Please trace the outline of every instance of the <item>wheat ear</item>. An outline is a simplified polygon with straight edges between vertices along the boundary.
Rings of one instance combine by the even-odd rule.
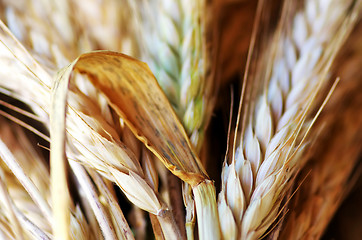
[[[232,237],[240,237],[244,239],[256,239],[262,236],[267,229],[277,217],[280,203],[288,186],[288,181],[293,175],[298,167],[298,159],[302,149],[298,144],[305,133],[302,127],[306,119],[307,114],[320,87],[324,80],[332,60],[355,21],[356,7],[353,1],[326,1],[306,0],[303,8],[295,13],[293,18],[292,29],[284,28],[281,34],[277,32],[274,36],[274,43],[269,46],[273,50],[269,58],[264,57],[259,66],[264,67],[258,70],[254,79],[247,79],[264,87],[258,96],[248,95],[243,106],[250,109],[243,113],[246,124],[241,126],[237,132],[233,157],[230,164],[225,163],[223,170],[223,188],[221,193],[219,209],[229,216],[230,221],[235,223],[221,228],[227,230],[231,227],[234,231],[224,231],[225,236],[231,232],[238,233]],[[247,89],[250,93],[259,91]]]
[[[67,0],[53,1],[29,0],[31,1],[23,0],[15,1],[5,0],[3,14],[1,18],[6,24],[18,40],[19,39],[38,61],[46,65],[49,59],[56,64],[56,68],[64,67],[70,60],[76,58],[79,54],[96,49],[106,49],[124,52],[133,56],[139,56],[139,51],[135,43],[134,35],[128,20],[130,12],[126,1],[108,0],[100,2],[98,1],[87,1],[87,7],[83,6],[85,2],[76,0],[72,1]]]
[[[130,12],[126,1],[109,0],[101,2],[97,1],[88,1],[86,8],[83,1],[51,1],[47,2],[34,0],[23,2],[9,2],[6,6],[6,13],[4,17],[7,21],[10,28],[25,45],[43,64],[47,62],[43,60],[44,55],[58,66],[64,67],[69,61],[83,52],[95,49],[106,49],[124,52],[133,56],[139,56],[139,51],[135,44],[132,27],[128,20],[130,17]],[[59,37],[65,29],[67,33],[71,31],[71,35],[60,38]],[[131,140],[127,141],[129,137],[135,138],[129,135],[124,143],[135,142]],[[28,10],[24,11],[24,4],[26,4]],[[136,227],[136,234],[145,230],[138,231]],[[48,21],[49,15],[51,16],[51,21]],[[73,51],[68,51],[69,47]],[[57,16],[54,22],[54,16]],[[57,69],[53,67],[54,72]],[[141,226],[147,226],[143,223]],[[136,143],[141,146],[140,142]]]
[[[119,185],[129,199],[138,206],[143,209],[158,216],[159,220],[163,221],[164,227],[168,229],[173,225],[172,215],[168,214],[158,215],[162,213],[169,211],[169,209],[145,180],[143,176],[143,172],[137,160],[132,152],[120,141],[114,126],[107,104],[92,86],[90,89],[80,75],[78,79],[79,87],[73,86],[74,91],[69,93],[69,105],[71,106],[68,112],[67,123],[67,127],[70,141],[68,157],[81,162],[88,167],[95,169],[101,174]],[[14,75],[14,81],[21,81],[26,79],[28,84],[36,84],[38,88],[31,88],[39,92],[31,92],[30,95],[35,94],[34,98],[28,98],[29,94],[25,89],[18,91],[15,86],[6,86],[7,89],[12,90],[10,94],[18,97],[22,94],[22,99],[35,109],[44,114],[43,122],[47,123],[48,119],[47,114],[49,111],[48,100],[50,97],[50,87],[51,79],[47,73],[36,63],[31,58],[25,50],[20,47],[19,43],[14,42],[14,38],[7,32],[4,26],[5,33],[1,36],[5,47],[3,54],[11,54],[1,58],[16,62],[14,71],[19,74],[16,78]],[[174,228],[169,233],[179,234],[174,226],[170,228]],[[96,99],[85,96],[93,93]],[[167,223],[165,218],[172,220]],[[30,75],[28,69],[33,69]],[[130,187],[135,185],[140,187],[138,188]],[[105,154],[109,156],[105,160]],[[45,74],[42,76],[37,74]],[[25,74],[26,78],[21,74]],[[83,136],[80,138],[75,136]],[[37,69],[33,68],[35,65]],[[17,59],[21,57],[25,58]]]
[[[39,239],[47,239],[52,237],[51,228],[51,212],[52,210],[49,204],[50,196],[49,180],[50,178],[48,171],[45,165],[45,161],[36,151],[28,138],[20,127],[12,123],[7,122],[1,118],[2,125],[5,124],[12,126],[11,130],[7,128],[1,128],[0,135],[1,140],[0,145],[0,154],[2,159],[1,166],[2,177],[1,182],[7,185],[2,187],[3,197],[1,206],[3,217],[9,218],[9,210],[12,209],[15,219],[21,224],[22,234],[17,235],[15,221],[10,219],[10,228],[15,230],[15,235],[11,234],[16,240],[22,236],[26,239],[32,238]],[[71,239],[94,239],[91,233],[92,229],[87,223],[83,214],[78,207],[71,203],[70,207],[72,212],[71,217]],[[3,200],[8,196],[9,200],[7,206]]]
[[[79,38],[77,46],[80,52],[81,53],[96,49],[103,49],[121,52],[135,57],[139,57],[139,51],[135,37],[133,27],[130,20],[131,18],[131,11],[126,0],[108,0],[100,2],[95,0],[87,1],[87,7],[84,6],[84,1],[78,0],[70,1],[70,5],[72,17],[76,25],[75,29],[78,28],[82,30],[78,37]]]
[[[45,64],[49,59],[54,62],[62,66],[65,62],[64,59],[77,57],[78,53],[77,52],[69,51],[69,48],[76,49],[76,40],[78,36],[75,31],[73,22],[70,19],[70,2],[66,0],[56,1],[41,1],[37,0],[21,1],[5,1],[4,15],[2,18],[13,32],[17,39],[24,43],[27,48],[30,49],[40,57],[36,59]]]
[[[214,97],[212,88],[215,88],[213,78],[210,78],[211,51],[205,46],[209,44],[210,39],[208,26],[210,20],[206,16],[206,11],[210,4],[203,0],[193,1],[177,1],[155,0],[146,4],[137,6],[139,11],[143,9],[145,13],[142,17],[146,19],[145,26],[141,26],[143,32],[143,39],[149,39],[141,44],[145,45],[143,52],[144,58],[150,66],[158,81],[182,122],[194,146],[199,151],[201,146],[204,130],[211,116]],[[155,15],[153,11],[157,9],[160,13]]]
[[[362,75],[360,69],[356,66],[361,66],[362,62],[360,44],[361,40],[361,23],[360,21],[341,51],[342,55],[336,59],[336,63],[333,67],[334,75],[341,76],[341,81],[335,91],[332,99],[326,106],[314,128],[320,132],[313,144],[310,151],[304,158],[310,159],[299,176],[296,185],[300,187],[290,205],[291,212],[286,216],[285,223],[281,232],[281,239],[319,239],[325,230],[331,218],[337,209],[351,185],[353,185],[353,173],[361,151],[361,147],[359,143],[362,141],[360,135],[362,123],[362,116],[360,107],[362,103],[360,91],[362,85],[362,81],[356,81],[356,79],[361,79]]]
[[[74,58],[81,53],[95,49],[108,49],[125,52],[134,56],[138,56],[138,52],[133,40],[131,27],[127,20],[130,13],[128,9],[126,1],[107,0],[107,2],[91,1],[87,1],[87,7],[81,6],[85,3],[81,1],[49,1],[47,2],[34,0],[30,1],[19,1],[15,3],[10,1],[6,4],[5,13],[3,17],[10,28],[22,42],[31,52],[36,59],[47,66],[54,73],[58,66],[64,67],[69,60]],[[71,30],[71,35],[59,37],[64,30],[68,34]],[[50,60],[55,64],[49,65],[45,59]],[[137,235],[139,232],[137,227],[135,231]]]
[[[211,71],[211,57],[208,29],[210,22],[206,9],[211,5],[205,1],[177,1],[158,0],[140,4],[135,9],[135,15],[141,15],[144,20],[139,28],[143,35],[140,39],[149,39],[143,43],[144,47],[143,52],[144,58],[150,66],[158,81],[182,122],[197,152],[200,151],[203,141],[204,132],[212,113],[215,97],[214,91],[216,87]],[[184,186],[184,201],[186,205],[186,226],[188,238],[192,238],[193,234],[194,216],[194,204],[190,192],[189,186]],[[153,11],[160,11],[160,14],[155,15]],[[143,10],[144,14],[138,14]]]

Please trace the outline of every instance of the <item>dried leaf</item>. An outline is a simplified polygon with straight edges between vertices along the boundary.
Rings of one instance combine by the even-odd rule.
[[[147,65],[123,54],[106,51],[99,51],[82,55],[62,71],[55,80],[55,86],[67,86],[72,79],[72,73],[76,72],[87,75],[95,87],[103,93],[111,106],[124,121],[137,138],[145,144],[163,163],[172,173],[191,185],[195,199],[196,210],[198,215],[199,232],[206,239],[218,239],[220,235],[220,229],[216,204],[215,188],[213,182],[209,180],[205,171],[195,153],[183,127]],[[61,91],[62,105],[53,107],[65,109],[66,101],[66,91]],[[61,127],[64,135],[65,113],[56,120],[62,121]],[[56,87],[53,91],[58,91]]]
[[[186,133],[163,92],[158,85],[156,80],[146,64],[119,53],[104,51],[82,54],[81,56],[65,69],[65,74],[61,76],[62,79],[70,81],[72,70],[87,75],[94,86],[104,93],[110,104],[122,118],[136,136],[157,156],[161,159],[167,168],[183,180],[194,186],[203,181],[207,176],[200,162],[196,156],[189,141]]]

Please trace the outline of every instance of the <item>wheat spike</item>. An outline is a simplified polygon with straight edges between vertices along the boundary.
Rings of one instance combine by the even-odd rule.
[[[4,10],[2,18],[14,35],[19,39],[38,61],[49,67],[46,62],[50,60],[56,64],[56,69],[63,67],[68,63],[69,59],[74,59],[81,53],[90,51],[96,49],[107,49],[117,51],[121,51],[131,55],[138,56],[139,51],[135,45],[134,35],[127,20],[130,12],[126,1],[108,0],[100,2],[98,1],[88,1],[86,5],[83,1],[71,0],[50,1],[36,0],[22,0],[16,1],[4,0]]]
[[[77,37],[71,21],[69,17],[70,11],[69,2],[65,0],[59,1],[43,1],[39,0],[23,1],[5,1],[4,2],[5,7],[4,12],[4,16],[2,17],[18,39],[25,44],[28,49],[32,49],[35,54],[42,56],[36,59],[46,64],[48,58],[61,66],[64,64],[64,58],[73,58],[77,56],[78,52],[66,51],[70,48],[77,49],[75,44]],[[56,55],[60,53],[60,57]]]
[[[129,198],[139,207],[157,216],[164,211],[169,211],[168,207],[164,206],[163,201],[159,199],[154,189],[146,183],[143,171],[133,153],[127,149],[125,145],[121,142],[114,129],[114,127],[104,120],[105,112],[101,113],[100,110],[103,107],[89,108],[95,104],[80,98],[74,106],[78,111],[72,116],[76,121],[73,122],[69,116],[67,128],[74,137],[84,132],[89,132],[89,129],[92,129],[91,134],[83,135],[84,139],[79,139],[73,145],[78,153],[73,158],[79,160],[84,164],[88,165],[119,185]],[[73,99],[83,95],[77,92]],[[140,185],[140,189],[135,189],[134,185]],[[98,102],[103,103],[107,103],[103,100]],[[144,192],[138,191],[142,188]],[[112,119],[108,118],[109,122]],[[161,216],[158,217],[162,220]],[[94,116],[98,116],[96,119]]]
[[[209,179],[200,161],[194,152],[186,133],[166,97],[158,85],[154,76],[146,64],[132,58],[119,53],[103,51],[84,54],[74,61],[61,76],[56,78],[58,83],[53,92],[59,96],[53,96],[53,99],[64,99],[67,81],[73,80],[73,71],[78,71],[88,75],[90,81],[104,93],[109,103],[119,116],[121,116],[137,138],[143,142],[159,159],[170,171],[191,186],[197,209],[200,238],[218,238],[219,230],[215,195],[211,193],[215,191],[214,183]],[[65,103],[58,108],[65,108]],[[56,108],[55,101],[52,106]]]
[[[337,59],[336,63],[332,68],[336,75],[341,77],[341,82],[335,91],[334,96],[326,106],[314,128],[320,131],[310,151],[303,158],[310,159],[298,178],[297,185],[305,178],[290,205],[291,212],[287,216],[281,234],[281,239],[319,239],[322,235],[328,223],[348,191],[352,177],[351,176],[358,160],[361,149],[361,136],[362,116],[360,108],[362,101],[360,92],[362,81],[355,81],[362,78],[361,72],[357,66],[361,66],[362,62],[360,45],[361,37],[361,21],[356,27],[350,38],[343,47],[342,55]]]
[[[211,62],[209,49],[206,46],[209,40],[207,35],[210,30],[208,25],[210,20],[206,16],[206,10],[210,4],[203,0],[193,1],[178,1],[154,0],[143,5],[139,4],[136,11],[140,11],[143,9],[144,14],[134,13],[144,19],[145,25],[140,27],[143,31],[143,39],[148,40],[143,43],[144,47],[143,54],[146,61],[150,66],[154,73],[157,79],[184,125],[194,146],[199,151],[201,146],[205,128],[211,116],[214,97],[211,93],[216,86],[211,77],[210,79],[210,66]],[[159,8],[160,14],[154,15],[155,10]]]
[[[163,89],[182,122],[197,152],[199,152],[203,143],[204,132],[212,114],[214,102],[215,101],[213,92],[217,87],[211,72],[211,53],[209,47],[210,35],[210,18],[206,15],[211,11],[207,11],[211,4],[204,1],[178,1],[156,0],[155,1],[145,2],[136,6],[134,15],[139,15],[139,19],[143,18],[140,28],[141,35],[140,39],[145,39],[143,52],[144,58],[153,71],[160,85]],[[187,230],[188,238],[192,238],[195,220],[194,205],[190,192],[189,186],[184,186],[184,201],[186,205]],[[160,14],[154,15],[154,13],[160,9]],[[143,14],[138,13],[143,10]]]
[[[14,3],[10,1],[6,3],[6,13],[4,17],[10,28],[32,53],[41,63],[48,64],[42,59],[46,56],[57,65],[53,67],[48,65],[54,72],[57,67],[63,67],[68,63],[69,59],[73,59],[81,53],[95,49],[107,49],[124,52],[138,57],[138,51],[134,43],[132,34],[131,27],[127,22],[130,13],[128,9],[126,1],[109,0],[105,2],[93,1],[88,1],[86,5],[81,1],[49,1],[47,2],[34,0]],[[65,34],[72,33],[66,39],[57,37],[63,33],[64,25],[69,31]],[[52,14],[52,21],[48,21],[49,14]],[[28,10],[24,11],[24,4]],[[59,4],[65,7],[59,8]],[[46,30],[51,28],[51,32]],[[73,51],[68,51],[69,47]]]
[[[107,0],[101,3],[98,1],[88,1],[86,5],[81,1],[60,1],[56,2],[52,1],[47,2],[34,0],[21,3],[20,2],[14,3],[10,2],[6,3],[6,19],[9,26],[13,32],[15,32],[25,45],[40,62],[47,64],[42,58],[46,56],[59,67],[65,66],[69,60],[74,58],[81,53],[87,51],[94,49],[106,49],[125,52],[134,56],[138,56],[138,50],[134,43],[136,43],[132,34],[131,26],[128,22],[130,11],[126,1]],[[57,36],[61,34],[59,27],[64,29],[63,25],[69,28],[73,37],[69,36],[66,40]],[[50,13],[57,15],[56,22],[46,20]],[[126,146],[131,141],[128,135],[125,141]],[[30,11],[24,11],[24,3]],[[72,55],[68,54],[69,46],[72,50]],[[26,19],[31,19],[32,24],[23,24],[31,21]],[[63,9],[58,7],[59,4],[64,5]],[[38,43],[43,48],[37,48]],[[46,29],[51,29],[51,31],[46,31]],[[53,66],[52,70],[57,70]],[[43,13],[38,9],[42,9]],[[37,41],[41,40],[41,44]]]
[[[251,113],[246,112],[246,126],[239,128],[233,157],[230,164],[225,164],[223,171],[223,188],[221,193],[219,210],[228,213],[225,209],[229,208],[234,216],[233,228],[238,229],[239,234],[233,236],[245,239],[257,239],[263,234],[276,218],[281,200],[288,186],[288,181],[293,175],[297,169],[299,156],[303,148],[298,147],[299,142],[305,133],[301,128],[306,119],[306,114],[310,108],[314,97],[323,82],[331,61],[355,21],[355,12],[351,14],[350,7],[353,1],[323,1],[307,0],[303,8],[294,15],[291,31],[283,28],[281,37],[276,33],[271,49],[276,52],[271,53],[271,59],[262,59],[265,66],[264,70],[259,69],[254,81],[266,86],[255,99],[247,99]],[[248,94],[252,94],[252,90],[248,89]],[[354,6],[355,11],[358,7]]]
[[[69,93],[69,103],[70,107],[68,112],[67,123],[67,128],[69,132],[69,141],[73,144],[69,144],[68,155],[69,159],[78,160],[88,167],[95,169],[104,176],[118,184],[125,193],[128,198],[139,207],[153,214],[157,215],[160,221],[162,221],[167,229],[169,224],[164,219],[171,219],[171,227],[173,223],[172,215],[168,214],[158,215],[170,210],[146,182],[141,168],[133,153],[125,147],[125,146],[120,140],[115,129],[109,110],[104,98],[94,88],[82,81],[80,75],[77,81],[79,87],[73,86],[73,91]],[[49,111],[48,100],[50,97],[50,87],[51,79],[47,73],[37,64],[39,72],[35,72],[35,67],[30,69],[34,70],[35,76],[28,71],[24,66],[32,66],[36,64],[26,52],[23,48],[16,57],[26,57],[20,62],[12,55],[4,45],[4,54],[10,54],[1,59],[10,59],[16,66],[16,71],[19,75],[13,80],[18,81],[25,80],[22,74],[28,77],[27,83],[32,84],[36,83],[38,92],[31,92],[35,96],[28,98],[29,94],[25,89],[21,90],[17,90],[15,85],[11,86],[2,86],[13,91],[9,95],[24,96],[20,98],[26,102],[36,110],[39,109],[45,116],[43,120],[46,124],[48,120],[47,114]],[[3,44],[14,51],[19,50],[19,44],[14,42],[13,38],[5,33],[3,36]],[[176,228],[173,227],[174,234],[178,234]],[[140,187],[138,188],[130,187],[135,185]],[[39,78],[38,73],[44,74]]]
[[[122,52],[128,55],[135,56],[139,56],[139,50],[136,45],[137,41],[135,39],[134,32],[130,23],[131,13],[130,8],[126,0],[108,0],[100,2],[95,0],[87,1],[87,4],[80,0],[72,0],[74,1],[69,1],[71,10],[72,9],[71,13],[77,13],[72,16],[78,28],[82,30],[81,36],[81,40],[77,45],[81,52],[89,51],[93,49],[103,49]],[[89,46],[86,49],[85,46]]]
[[[1,180],[3,196],[10,199],[8,208],[11,207],[15,217],[21,226],[22,233],[16,232],[16,226],[10,217],[10,222],[9,226],[14,230],[14,234],[9,234],[16,239],[23,237],[23,239],[47,239],[52,237],[51,224],[51,208],[49,204],[50,194],[49,181],[50,177],[44,161],[36,151],[20,127],[1,119],[2,125],[12,126],[11,130],[7,128],[1,128],[0,134],[1,142],[1,169],[2,175]],[[88,225],[82,212],[80,211],[79,206],[72,207],[73,203],[69,207],[72,209],[70,229],[71,227],[71,239],[95,239],[95,235],[91,234],[92,228]],[[1,213],[2,217],[9,217],[5,205],[4,201],[1,202]]]

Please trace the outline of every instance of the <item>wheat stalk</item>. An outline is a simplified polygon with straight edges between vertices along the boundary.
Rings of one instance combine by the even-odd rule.
[[[279,210],[279,206],[288,186],[288,181],[298,169],[298,158],[302,151],[298,145],[306,130],[301,129],[306,119],[306,115],[324,79],[330,63],[354,22],[355,16],[350,21],[350,7],[353,1],[323,1],[307,0],[304,8],[296,12],[293,19],[293,28],[289,31],[283,28],[281,38],[277,31],[274,39],[275,43],[270,46],[273,51],[270,59],[264,58],[265,70],[259,69],[254,81],[265,87],[257,97],[251,95],[254,90],[248,89],[250,95],[246,96],[250,111],[243,112],[247,123],[236,134],[237,138],[233,157],[230,164],[225,164],[223,170],[223,186],[219,202],[220,215],[227,214],[233,224],[222,227],[224,231],[224,236],[234,232],[233,238],[254,239],[261,237],[277,216]]]

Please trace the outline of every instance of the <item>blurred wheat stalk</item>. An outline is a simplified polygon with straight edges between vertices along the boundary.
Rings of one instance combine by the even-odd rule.
[[[353,31],[361,11],[361,0],[259,1],[258,5],[246,1],[112,0],[83,2],[79,0],[57,1],[27,0],[11,1],[3,0],[0,4],[0,65],[1,117],[0,142],[0,236],[6,239],[183,239],[257,239],[261,238],[302,239],[320,238],[346,192],[344,188],[352,186],[351,176],[361,151],[362,116],[360,112],[361,66],[361,31]],[[236,121],[230,116],[229,137],[218,141],[220,145],[228,145],[225,160],[222,166],[223,153],[216,155],[212,153],[211,138],[218,138],[209,127],[215,106],[222,106],[224,113],[231,108],[216,94],[229,86],[230,78],[242,72],[242,61],[247,63],[241,88],[234,91],[242,94]],[[205,169],[214,169],[221,174],[220,193]],[[251,38],[248,59],[240,56],[247,51],[245,40]],[[248,33],[240,34],[244,24],[251,25],[255,25]],[[182,181],[182,194],[180,184],[169,175],[176,175]],[[125,53],[133,57],[114,52],[92,50],[110,50]],[[237,9],[247,13],[243,19]],[[221,24],[225,19],[236,24]],[[186,207],[179,204],[182,197]],[[334,132],[327,138],[329,130]],[[146,64],[133,58],[142,59]]]

